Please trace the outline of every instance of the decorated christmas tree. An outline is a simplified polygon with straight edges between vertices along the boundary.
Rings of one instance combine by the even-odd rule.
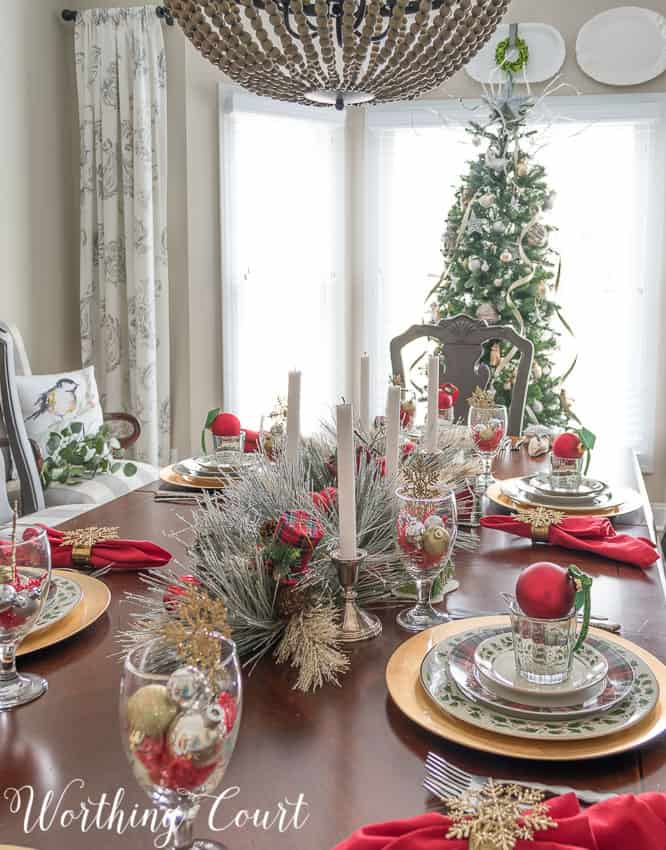
[[[476,159],[471,161],[448,216],[443,243],[445,268],[435,289],[434,313],[444,318],[464,313],[498,324],[511,324],[534,343],[535,354],[527,400],[525,424],[564,425],[572,415],[562,385],[567,374],[558,374],[553,362],[562,330],[570,331],[555,300],[559,282],[559,258],[549,247],[549,237],[553,227],[543,221],[543,213],[552,207],[554,194],[548,187],[544,168],[530,157],[524,147],[526,140],[537,131],[527,128],[526,119],[533,103],[529,98],[514,96],[509,80],[499,96],[484,99],[491,113],[486,122],[472,122],[467,129],[475,146],[481,149]],[[490,367],[497,403],[509,404],[519,356],[507,343],[497,341],[487,346],[483,359]]]

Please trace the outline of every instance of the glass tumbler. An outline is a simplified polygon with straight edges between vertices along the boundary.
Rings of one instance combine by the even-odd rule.
[[[564,617],[556,619],[542,619],[530,617],[524,614],[513,597],[503,593],[503,597],[509,606],[516,670],[524,678],[531,683],[539,685],[555,685],[560,684],[569,678],[578,637],[577,613],[574,608]]]
[[[433,581],[442,571],[443,566],[448,562],[455,542],[457,531],[457,510],[454,492],[447,486],[440,484],[433,488],[433,495],[427,498],[416,498],[411,492],[409,487],[401,487],[396,492],[399,505],[397,524],[397,542],[404,555],[406,569],[416,586],[417,602],[415,606],[400,613],[397,617],[398,624],[409,631],[419,631],[449,621],[449,614],[433,609],[430,599]]]
[[[552,486],[563,491],[574,491],[579,489],[582,480],[583,458],[564,458],[556,456],[551,451],[550,458],[550,477]]]
[[[493,460],[497,455],[507,431],[507,408],[502,405],[481,406],[471,405],[468,414],[468,424],[475,452],[480,458],[482,465],[482,471],[477,480],[477,490],[484,493],[493,480],[491,472]]]
[[[0,529],[0,710],[15,708],[39,697],[46,692],[48,685],[46,680],[36,674],[17,673],[15,657],[18,646],[35,624],[48,600],[51,574],[51,555],[50,546],[45,528],[18,521],[14,527],[8,526]]]
[[[241,431],[238,436],[220,436],[214,435],[215,458],[219,468],[238,468],[242,465],[244,451],[245,439],[245,431]]]
[[[126,656],[120,685],[120,722],[123,745],[135,777],[154,805],[165,810],[165,823],[170,824],[169,847],[175,850],[225,850],[218,842],[193,840],[193,824],[199,808],[199,796],[213,794],[222,781],[234,751],[240,724],[242,700],[241,674],[235,644],[220,634],[210,633],[219,644],[219,661],[213,675],[186,663],[160,639],[136,646]]]

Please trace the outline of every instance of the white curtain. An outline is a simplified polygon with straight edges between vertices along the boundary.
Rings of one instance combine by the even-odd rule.
[[[249,428],[258,428],[261,416],[272,411],[278,394],[286,399],[288,370],[302,370],[301,424],[305,433],[315,429],[321,419],[330,419],[330,407],[344,394],[348,369],[350,337],[345,313],[346,291],[344,119],[339,113],[279,103],[221,86],[221,160],[222,164],[224,403]]]
[[[561,285],[556,297],[575,333],[573,339],[561,325],[560,371],[564,371],[577,354],[578,362],[566,385],[580,419],[599,436],[599,449],[628,445],[638,451],[644,470],[649,472],[654,462],[656,416],[657,342],[660,331],[660,293],[663,284],[664,170],[666,143],[666,98],[660,95],[552,97],[534,124],[539,131],[533,153],[546,169],[548,185],[558,193],[549,221],[558,228],[551,241],[562,257]],[[366,131],[365,297],[369,319],[364,330],[367,349],[385,371],[389,368],[388,340],[427,314],[427,295],[442,269],[441,242],[444,223],[467,162],[478,155],[463,127],[479,114],[455,102],[426,102],[380,107],[368,112]]]
[[[75,29],[75,49],[80,126],[80,201],[81,209],[80,290],[82,365],[94,364],[104,410],[129,412],[139,419],[143,432],[134,452],[139,460],[168,463],[170,440],[168,279],[166,225],[166,67],[161,25],[153,6],[79,12]]]

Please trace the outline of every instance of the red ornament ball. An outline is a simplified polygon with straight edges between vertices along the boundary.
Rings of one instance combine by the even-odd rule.
[[[445,390],[440,388],[438,395],[438,410],[447,410],[454,406],[454,402],[453,397]]]
[[[241,429],[240,421],[237,416],[231,413],[221,412],[216,416],[211,425],[211,430],[214,435],[219,436],[239,436]]]
[[[516,583],[516,598],[520,608],[526,616],[542,619],[556,619],[564,617],[570,612],[574,604],[576,589],[573,581],[567,569],[551,562],[536,562],[523,570]]]
[[[557,457],[567,459],[577,459],[583,456],[585,449],[580,439],[579,435],[573,432],[564,432],[553,439],[552,450],[553,454]]]
[[[445,383],[440,385],[440,389],[446,393],[451,396],[454,405],[459,396],[459,388],[455,385],[451,383]]]

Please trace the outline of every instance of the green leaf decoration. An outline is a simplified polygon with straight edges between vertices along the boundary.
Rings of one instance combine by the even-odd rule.
[[[576,612],[583,608],[583,618],[577,640],[573,650],[575,652],[582,646],[588,633],[589,629],[591,606],[591,588],[593,580],[592,577],[582,571],[575,565],[569,565],[568,570],[569,574],[574,582],[576,587],[576,592],[574,604]]]
[[[59,431],[53,431],[48,435],[45,448],[46,455],[40,475],[44,488],[55,482],[71,485],[92,479],[98,474],[123,470],[129,477],[137,472],[136,464],[131,463],[123,464],[114,460],[123,458],[124,453],[117,438],[112,436],[108,426],[102,425],[95,434],[86,435],[82,422],[74,422]]]
[[[84,425],[80,422],[77,421],[70,424],[70,430],[72,434],[78,434],[83,432]]]
[[[130,477],[134,475],[138,472],[138,468],[135,463],[130,462],[124,463],[123,471],[126,476]]]

